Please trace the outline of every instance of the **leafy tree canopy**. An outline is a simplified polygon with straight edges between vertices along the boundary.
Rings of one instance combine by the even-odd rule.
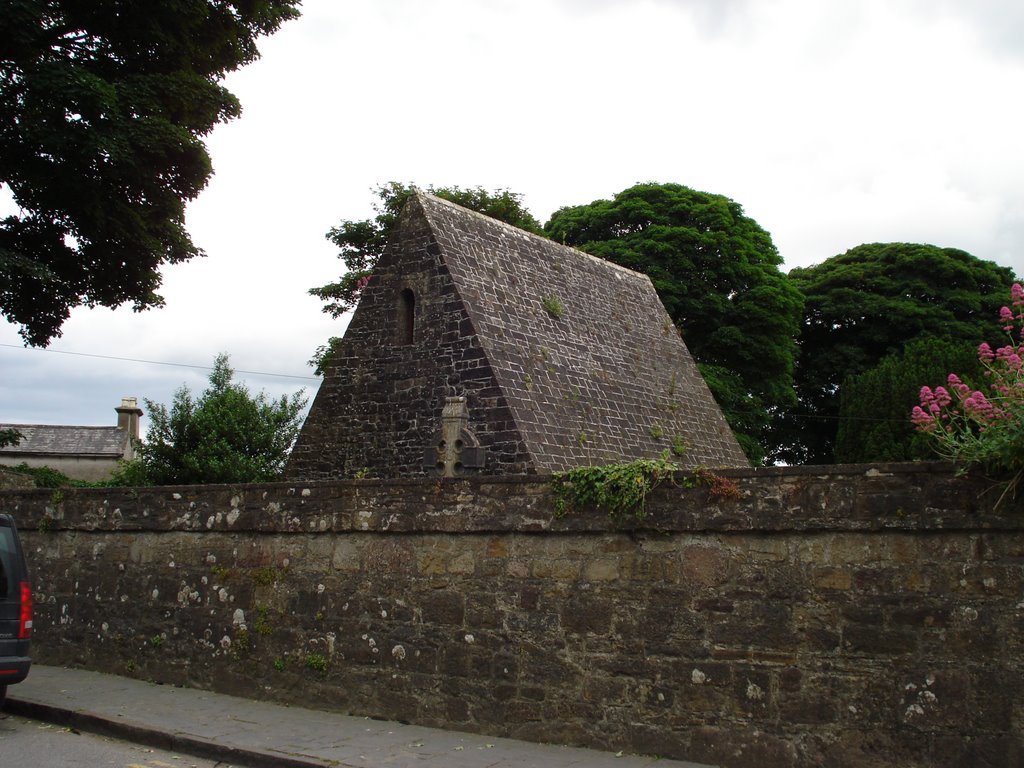
[[[977,344],[932,338],[920,338],[911,342],[901,351],[882,359],[876,366],[859,374],[848,376],[841,385],[839,399],[839,415],[834,459],[838,463],[860,463],[880,461],[903,461],[936,459],[935,448],[928,436],[916,430],[908,414],[919,401],[921,385],[944,383],[950,372],[957,372],[966,380],[980,385],[983,380],[983,372],[977,358]]]
[[[798,402],[773,435],[772,458],[793,463],[831,463],[834,459],[843,379],[865,372],[916,339],[929,338],[976,344],[985,339],[993,316],[997,316],[1014,279],[1012,270],[956,249],[919,244],[877,243],[858,246],[815,266],[790,270],[789,279],[806,296],[803,323],[798,342],[800,349],[796,377]]]
[[[216,358],[207,389],[196,399],[185,385],[177,390],[170,411],[162,404],[145,401],[150,421],[145,442],[139,448],[137,457],[123,467],[116,481],[132,485],[153,485],[263,482],[275,480],[283,469],[290,450],[298,434],[307,398],[302,391],[274,401],[261,392],[254,398],[244,386],[232,381],[234,372],[225,353]]]
[[[336,318],[353,309],[358,302],[362,289],[383,253],[393,227],[397,224],[399,213],[414,191],[413,185],[391,181],[374,189],[378,201],[373,205],[377,215],[372,219],[355,221],[344,220],[327,233],[327,238],[340,248],[339,258],[344,262],[344,272],[338,281],[310,289],[309,293],[325,301],[323,311]],[[430,186],[426,192],[525,230],[543,235],[541,225],[522,204],[522,196],[506,189],[489,192],[482,188],[438,187]],[[340,339],[334,336],[326,344],[318,348],[309,362],[315,367],[317,375],[323,375],[331,352]]]
[[[23,438],[23,434],[15,428],[5,428],[0,430],[0,447],[17,446]]]
[[[0,221],[0,313],[19,326],[27,344],[44,345],[57,335],[75,305],[115,307],[130,301],[137,311],[161,305],[159,266],[202,255],[184,228],[184,205],[202,190],[213,170],[202,138],[217,124],[240,115],[239,101],[218,82],[224,75],[257,58],[256,39],[298,15],[299,0],[189,0],[185,2],[135,3],[118,0],[7,0],[0,16],[0,186],[8,187],[21,212]]]
[[[647,274],[701,369],[718,402],[749,457],[758,462],[764,453],[758,442],[770,419],[770,410],[793,402],[792,378],[802,297],[779,270],[782,261],[768,233],[744,213],[741,205],[723,196],[697,191],[681,185],[645,183],[634,186],[609,199],[557,210],[544,229],[551,238]]]
[[[324,312],[336,318],[355,307],[364,285],[383,253],[393,227],[397,224],[399,213],[414,191],[413,185],[391,181],[373,190],[380,201],[373,204],[377,215],[372,219],[358,221],[344,220],[327,233],[327,238],[341,249],[338,255],[345,265],[345,271],[338,281],[310,289],[309,293],[325,301]],[[492,193],[480,188],[464,189],[457,187],[426,188],[429,193],[528,231],[541,234],[541,224],[522,206],[521,195],[507,190],[496,190]]]

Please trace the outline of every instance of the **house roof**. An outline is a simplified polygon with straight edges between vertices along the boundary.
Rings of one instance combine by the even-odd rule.
[[[22,438],[17,445],[0,447],[0,456],[15,456],[22,455],[120,457],[124,454],[129,434],[115,426],[81,426],[0,424],[0,429],[15,429],[22,434]]]
[[[415,198],[427,221],[499,384],[538,468],[555,471],[581,465],[658,456],[667,450],[676,454],[673,459],[686,466],[745,466],[749,464],[647,276],[423,193]]]

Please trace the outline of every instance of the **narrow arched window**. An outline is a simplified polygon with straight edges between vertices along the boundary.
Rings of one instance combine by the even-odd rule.
[[[415,293],[410,289],[406,288],[400,293],[398,305],[396,332],[396,343],[401,344],[412,344],[414,340],[415,316]]]

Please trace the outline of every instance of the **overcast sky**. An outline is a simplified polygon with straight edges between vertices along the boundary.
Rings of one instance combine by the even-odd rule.
[[[542,223],[556,208],[607,198],[639,181],[674,182],[730,197],[771,234],[788,268],[814,264],[864,242],[920,242],[959,248],[1024,273],[1024,3],[1012,0],[433,0],[304,0],[302,17],[261,42],[262,58],[225,81],[244,104],[242,118],[217,128],[207,140],[216,175],[188,211],[189,232],[208,257],[165,269],[162,310],[77,310],[48,350],[24,349],[14,325],[0,324],[0,423],[112,424],[122,395],[169,404],[178,385],[204,388],[208,367],[218,352],[227,352],[250,389],[275,395],[318,384],[306,362],[319,344],[344,330],[305,291],[338,277],[341,263],[323,234],[338,221],[372,216],[373,186],[392,180],[427,185],[512,189]]]

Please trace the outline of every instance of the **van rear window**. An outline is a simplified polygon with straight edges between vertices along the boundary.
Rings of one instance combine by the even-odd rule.
[[[17,580],[15,568],[15,543],[11,529],[0,525],[0,598],[12,598]]]

